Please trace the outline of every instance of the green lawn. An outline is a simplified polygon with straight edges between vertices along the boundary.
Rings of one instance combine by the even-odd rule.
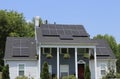
[[[2,79],[2,72],[0,72],[0,79]]]

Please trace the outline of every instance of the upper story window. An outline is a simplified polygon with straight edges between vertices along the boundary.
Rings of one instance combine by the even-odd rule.
[[[61,54],[69,53],[69,48],[61,48],[60,51]]]

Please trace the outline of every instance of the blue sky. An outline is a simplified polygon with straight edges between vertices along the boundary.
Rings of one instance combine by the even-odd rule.
[[[4,9],[17,11],[18,12],[23,13],[26,19],[26,20],[30,20],[35,16],[39,16],[44,20],[46,20],[47,19],[49,23],[53,23],[55,22],[59,24],[83,24],[87,31],[90,35],[92,37],[98,34],[108,34],[114,36],[118,43],[120,43],[120,0],[17,0],[1,0],[0,3],[0,9]]]

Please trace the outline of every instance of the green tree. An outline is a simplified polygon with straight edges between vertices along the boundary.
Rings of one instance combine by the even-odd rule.
[[[49,79],[50,77],[48,69],[48,63],[46,62],[44,62],[41,74],[41,79]]]
[[[3,60],[5,49],[5,47],[6,37],[10,36],[11,37],[33,37],[34,35],[34,21],[30,22],[27,22],[25,19],[25,18],[22,13],[17,13],[19,12],[14,11],[0,10],[0,70],[1,72],[1,68],[2,68],[4,64]],[[40,18],[40,23],[42,23],[42,21]]]
[[[9,65],[7,63],[7,65],[3,67],[2,74],[2,79],[10,79],[9,74]]]
[[[85,79],[91,79],[91,74],[88,63],[86,66],[85,72],[84,76],[85,74]]]

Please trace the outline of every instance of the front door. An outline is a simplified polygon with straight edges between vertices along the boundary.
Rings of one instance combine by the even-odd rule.
[[[84,64],[78,64],[78,79],[84,79]]]

